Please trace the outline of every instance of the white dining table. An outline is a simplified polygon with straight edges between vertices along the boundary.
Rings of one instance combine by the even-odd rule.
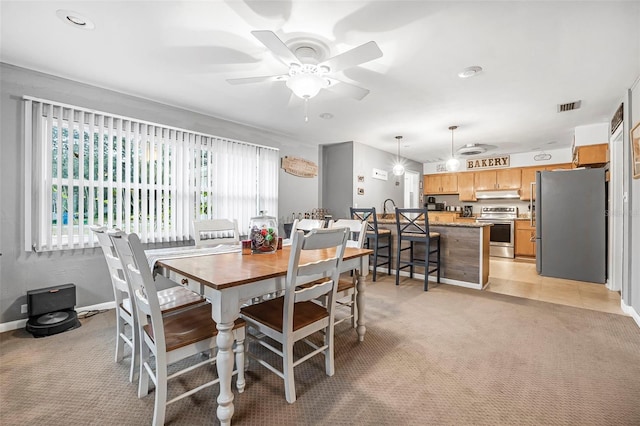
[[[151,250],[146,251],[148,258],[154,258],[154,266],[170,271],[198,282],[203,285],[205,296],[212,304],[212,317],[217,325],[218,333],[216,341],[218,348],[216,359],[217,370],[220,380],[220,390],[217,399],[217,417],[222,425],[230,425],[234,410],[234,395],[231,390],[232,376],[234,363],[233,350],[234,339],[232,331],[235,320],[239,317],[241,305],[247,301],[271,293],[277,293],[284,290],[290,252],[290,247],[286,246],[272,254],[261,254],[243,255],[239,250],[212,254],[195,253],[188,257],[185,252],[171,254],[169,250],[162,252]],[[347,247],[343,258],[341,272],[354,271],[356,282],[357,325],[356,329],[359,341],[363,341],[366,333],[365,318],[365,301],[366,279],[369,269],[369,257],[373,250]],[[306,254],[301,257],[301,262],[311,262],[332,256],[331,250],[316,250],[314,254]]]

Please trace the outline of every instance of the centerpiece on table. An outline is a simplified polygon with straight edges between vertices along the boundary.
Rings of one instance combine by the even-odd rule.
[[[278,245],[278,227],[276,217],[268,216],[262,210],[260,216],[254,217],[250,219],[249,234],[249,238],[251,241],[251,248],[253,253],[275,253]]]

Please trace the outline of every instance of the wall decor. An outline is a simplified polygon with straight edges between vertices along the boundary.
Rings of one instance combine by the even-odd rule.
[[[501,168],[510,167],[510,155],[503,155],[499,156],[477,159],[471,159],[466,161],[467,170],[486,169]]]
[[[374,168],[372,172],[372,177],[376,179],[385,180],[385,181],[388,180],[388,176],[386,171]]]
[[[632,146],[632,173],[634,179],[640,179],[640,121],[632,128],[630,138]]]
[[[282,158],[281,167],[285,172],[299,177],[310,178],[317,176],[318,172],[318,166],[314,162],[302,158],[286,156]]]

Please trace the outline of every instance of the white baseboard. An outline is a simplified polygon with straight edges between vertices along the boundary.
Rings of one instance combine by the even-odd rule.
[[[632,317],[639,327],[640,327],[640,314],[631,306],[625,304],[623,300],[621,300],[621,307],[622,311]]]
[[[446,284],[454,285],[473,289],[482,290],[483,286],[480,284],[460,281],[441,277],[441,283]],[[420,280],[424,280],[424,274],[414,273],[414,279]],[[387,268],[377,267],[377,272],[385,273],[386,274],[388,270]],[[410,273],[407,271],[400,271],[401,276],[409,277]],[[437,277],[430,275],[429,278],[429,282],[437,282]],[[396,271],[392,268],[392,276],[395,276]]]
[[[115,308],[115,301],[112,301],[99,304],[76,308],[75,310],[79,313],[87,311],[100,310],[106,310]],[[22,319],[18,320],[5,323],[0,323],[0,333],[17,329],[24,328],[28,319]]]

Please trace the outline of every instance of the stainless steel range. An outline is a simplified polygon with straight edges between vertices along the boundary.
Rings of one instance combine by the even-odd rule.
[[[476,220],[476,222],[488,222],[493,224],[490,230],[490,256],[510,258],[514,258],[514,230],[515,226],[514,222],[518,215],[518,208],[515,206],[486,206],[481,208],[481,213]]]

